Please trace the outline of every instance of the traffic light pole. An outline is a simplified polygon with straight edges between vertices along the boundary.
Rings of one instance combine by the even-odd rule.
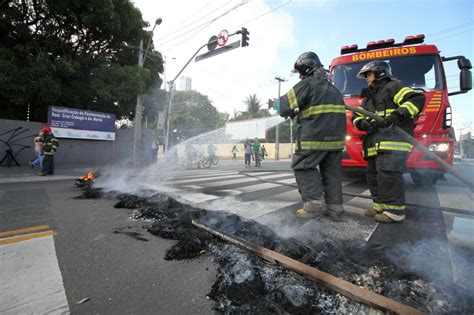
[[[164,151],[166,152],[169,150],[171,118],[172,100],[172,95],[174,83],[181,74],[189,64],[203,48],[210,45],[217,44],[217,39],[207,43],[201,46],[193,55],[182,68],[178,73],[172,80],[168,82],[169,86],[169,94],[167,111],[166,120],[166,131],[165,136]],[[242,28],[242,30],[239,30],[234,33],[229,35],[229,37],[233,36],[237,34],[242,34],[242,47],[248,46],[248,42],[249,38],[248,37],[249,33],[246,28]]]
[[[197,50],[194,54],[187,62],[178,73],[172,80],[168,82],[169,86],[169,94],[167,111],[166,120],[166,130],[165,139],[164,150],[166,153],[169,149],[170,131],[171,117],[172,101],[172,97],[173,87],[175,82],[180,75],[199,52],[204,47],[208,46],[208,43],[206,43]]]

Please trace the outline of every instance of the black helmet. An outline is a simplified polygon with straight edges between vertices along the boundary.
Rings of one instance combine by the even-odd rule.
[[[316,68],[324,66],[321,63],[319,58],[316,53],[312,52],[305,52],[298,57],[294,65],[294,70],[291,72],[297,72],[301,74],[301,75],[305,77],[312,73]]]
[[[391,74],[391,69],[390,64],[384,61],[372,61],[364,65],[358,73],[356,77],[360,79],[365,79],[367,72],[373,72],[376,80],[384,78],[389,77],[393,74]]]

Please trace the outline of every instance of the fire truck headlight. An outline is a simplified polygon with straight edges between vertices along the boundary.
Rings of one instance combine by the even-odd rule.
[[[449,144],[447,143],[441,143],[437,145],[437,151],[442,152],[447,152],[449,149]]]
[[[447,143],[440,143],[436,144],[432,144],[429,146],[429,150],[431,151],[438,152],[447,152],[449,149],[449,144]]]
[[[346,142],[347,141],[351,140],[351,136],[350,135],[346,135],[345,140],[346,138]]]

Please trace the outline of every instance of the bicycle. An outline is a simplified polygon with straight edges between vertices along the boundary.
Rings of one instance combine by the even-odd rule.
[[[212,161],[210,157],[208,156],[204,157],[200,160],[200,162],[201,166],[204,168],[210,168],[210,167],[212,163]]]
[[[204,157],[200,160],[202,168],[210,168],[211,165],[217,165],[219,161],[218,157],[214,155],[209,155],[205,157]]]
[[[209,156],[210,161],[211,159],[211,164],[213,165],[217,165],[219,161],[219,158],[215,155],[213,154]]]

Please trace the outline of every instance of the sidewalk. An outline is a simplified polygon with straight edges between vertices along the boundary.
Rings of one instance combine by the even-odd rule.
[[[13,167],[0,167],[0,183],[34,182],[39,182],[61,180],[72,179],[84,174],[90,170],[95,171],[99,169],[101,165],[90,166],[86,165],[60,165],[55,167],[55,175],[51,176],[38,176],[41,170],[38,168],[32,168],[29,166]]]

